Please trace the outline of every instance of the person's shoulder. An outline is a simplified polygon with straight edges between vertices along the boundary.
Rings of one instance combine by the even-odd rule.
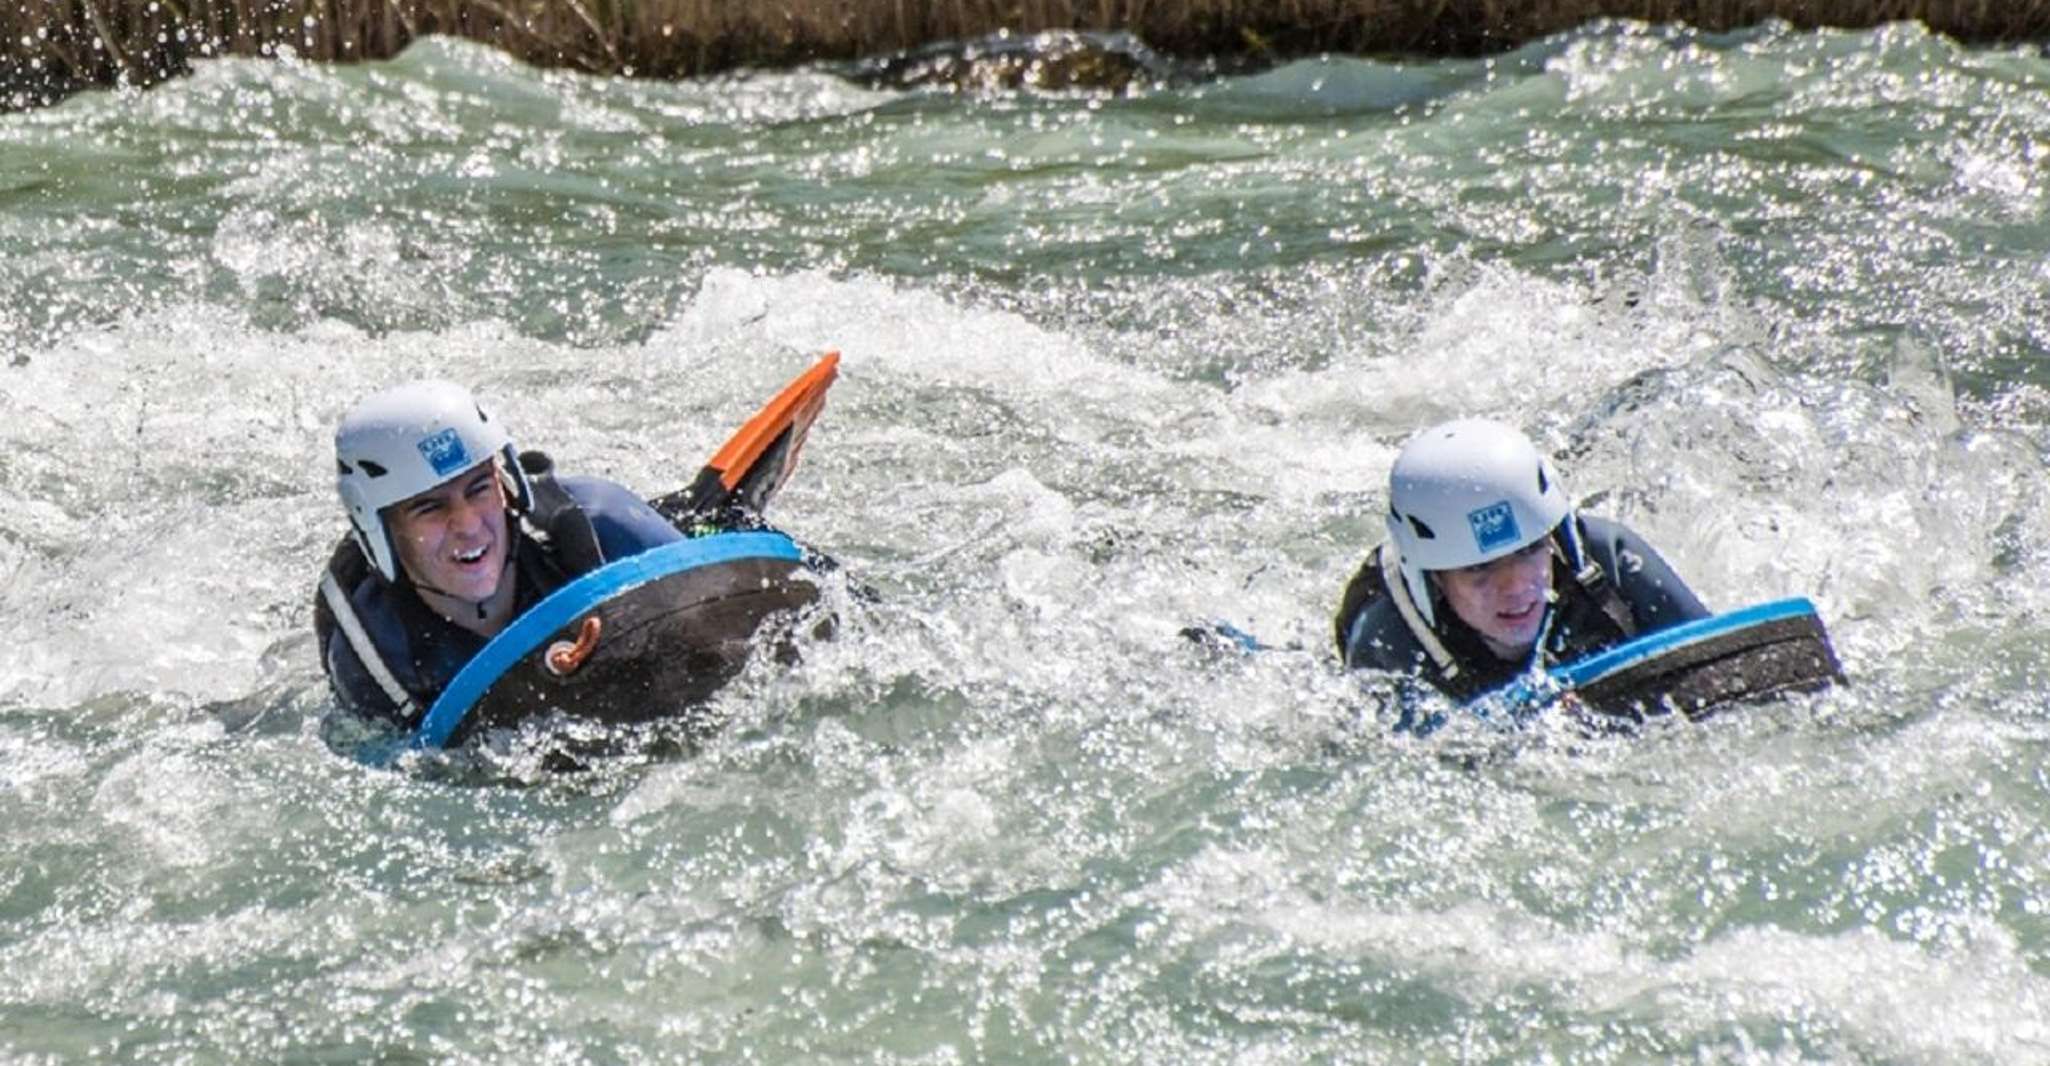
[[[369,573],[364,575],[351,586],[343,587],[351,604],[359,613],[372,612],[380,615],[390,613],[393,609],[391,602],[392,585],[377,574]]]
[[[610,520],[633,523],[647,521],[668,525],[653,505],[622,483],[601,476],[578,474],[557,476],[555,480],[579,508],[594,521]]]
[[[1632,528],[1619,520],[1580,511],[1578,518],[1583,534],[1589,542],[1606,544],[1625,540],[1642,541],[1643,537]]]
[[[579,503],[587,506],[593,503],[608,503],[623,499],[641,503],[645,502],[623,484],[613,479],[591,474],[561,474],[554,479]]]
[[[1424,660],[1424,650],[1391,600],[1383,598],[1367,605],[1353,620],[1347,634],[1345,649],[1345,664],[1348,668],[1410,671],[1418,668]]]
[[[684,535],[651,504],[619,482],[593,475],[560,475],[555,479],[588,520],[606,559],[620,559],[678,539]]]
[[[1655,628],[1709,615],[1709,611],[1674,568],[1649,541],[1621,521],[1583,514],[1580,519],[1585,549],[1605,569],[1642,624]]]
[[[1611,552],[1627,550],[1640,551],[1656,551],[1650,539],[1634,527],[1620,520],[1599,515],[1580,513],[1578,519],[1584,543]]]
[[[1620,521],[1596,515],[1581,514],[1579,518],[1583,546],[1594,554],[1595,560],[1616,574],[1641,569],[1646,558],[1659,559],[1659,553],[1647,539],[1633,528]]]

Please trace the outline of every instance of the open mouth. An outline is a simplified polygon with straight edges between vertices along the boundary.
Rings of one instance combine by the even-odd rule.
[[[464,566],[473,565],[483,560],[489,549],[489,545],[484,545],[468,550],[457,551],[453,556],[457,563]]]
[[[1532,620],[1542,604],[1532,603],[1518,610],[1498,612],[1497,617],[1511,625],[1521,625]]]

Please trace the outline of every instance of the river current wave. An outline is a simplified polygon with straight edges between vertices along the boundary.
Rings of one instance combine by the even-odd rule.
[[[1255,75],[1093,93],[872,88],[820,69],[661,85],[531,71],[479,47],[427,40],[386,64],[219,61],[149,93],[94,93],[0,121],[0,612],[16,631],[0,680],[0,1043],[8,1061],[1059,1062],[2022,1062],[2050,1057],[2050,862],[2044,505],[2050,64],[2034,50],[1970,50],[1919,29],[1726,34],[1607,22],[1487,60],[1309,60]],[[548,731],[382,771],[350,760],[309,637],[313,576],[344,526],[332,492],[332,424],[377,386],[425,374],[473,384],[528,446],[652,494],[676,487],[780,384],[830,347],[844,373],[772,518],[842,563],[841,629],[791,668],[758,663],[717,701],[727,727],[686,755],[658,729],[562,772]],[[1593,739],[1550,724],[1510,738],[1461,722],[1428,742],[1391,736],[1375,683],[1337,668],[1328,621],[1346,576],[1381,535],[1387,462],[1415,428],[1468,413],[1525,427],[1587,508],[1638,527],[1715,608],[1806,594],[1832,627],[1849,685],[1712,719]],[[1213,618],[1259,633],[1271,651],[1217,655],[1178,634]]]

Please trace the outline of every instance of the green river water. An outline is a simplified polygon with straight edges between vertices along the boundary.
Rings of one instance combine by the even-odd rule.
[[[767,1063],[2050,1062],[2050,523],[2043,492],[2050,409],[2050,64],[2036,48],[1966,49],[1917,29],[1726,34],[1604,23],[1485,61],[1327,59],[1114,95],[876,90],[823,70],[664,85],[535,72],[474,46],[433,39],[384,64],[217,61],[151,93],[92,93],[0,120],[0,616],[14,633],[0,667],[0,1062]],[[381,771],[349,759],[309,636],[312,582],[344,523],[332,490],[333,421],[374,387],[425,374],[472,383],[530,447],[652,493],[678,486],[773,389],[828,347],[843,351],[843,376],[773,517],[879,594],[867,604],[832,586],[844,624],[792,669],[761,662],[719,698],[728,726],[689,757],[654,736],[562,773],[539,736]],[[1349,570],[1380,535],[1388,460],[1415,428],[1468,413],[1524,426],[1589,509],[1635,525],[1717,609],[1806,594],[1830,621],[1849,686],[1620,739],[1456,726],[1424,742],[1389,734],[1377,682],[1338,669],[1328,619]],[[1178,629],[1225,617],[1283,647],[1258,655],[1204,655]]]

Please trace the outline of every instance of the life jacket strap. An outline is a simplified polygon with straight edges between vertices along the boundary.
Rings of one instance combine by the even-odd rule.
[[[1557,537],[1553,539],[1553,555],[1565,564],[1572,574],[1577,585],[1591,597],[1602,612],[1619,630],[1626,640],[1636,636],[1638,627],[1628,606],[1623,600],[1601,565],[1582,550],[1582,559],[1576,560],[1568,556]]]
[[[408,691],[398,682],[364,628],[356,611],[330,569],[323,574],[320,584],[320,594],[356,657],[387,697],[397,708],[402,720],[410,721],[418,715],[418,708]]]
[[[1376,557],[1382,572],[1383,583],[1400,616],[1443,677],[1449,680],[1460,676],[1459,664],[1432,628],[1422,618],[1399,569],[1396,552],[1389,550],[1389,544],[1385,542],[1376,549]]]

